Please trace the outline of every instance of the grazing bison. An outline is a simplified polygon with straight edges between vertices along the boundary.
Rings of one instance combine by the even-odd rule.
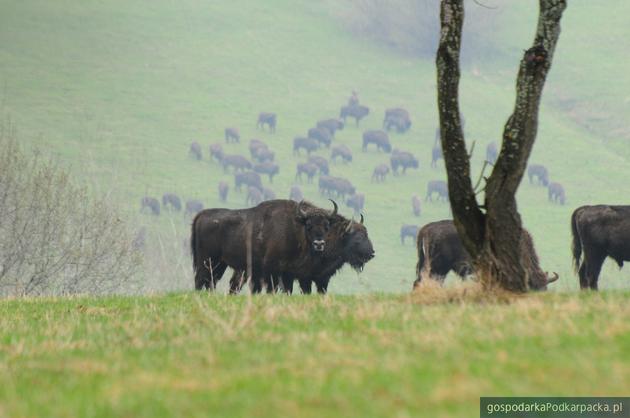
[[[219,184],[218,189],[219,193],[219,197],[222,202],[226,202],[229,190],[229,188],[228,183],[224,181],[220,181]]]
[[[393,171],[394,175],[398,175],[398,168],[401,167],[402,169],[402,174],[406,174],[406,170],[409,168],[413,168],[417,169],[419,167],[419,163],[417,159],[411,153],[407,152],[394,150],[390,159],[391,166]]]
[[[258,139],[251,139],[248,146],[249,151],[252,158],[255,156],[259,149],[268,149],[268,148],[267,144],[262,141]]]
[[[537,164],[531,164],[528,168],[527,173],[530,184],[532,184],[535,177],[536,179],[536,183],[544,186],[548,186],[549,182],[549,176],[547,168],[545,166]]]
[[[412,198],[412,212],[414,216],[419,217],[421,213],[421,203],[419,198],[415,193]]]
[[[441,146],[437,145],[432,148],[432,156],[431,167],[436,169],[438,160],[442,159],[443,157]]]
[[[346,201],[346,205],[354,210],[354,215],[359,215],[363,209],[365,204],[365,195],[362,193],[356,193],[348,198]]]
[[[581,289],[598,290],[598,279],[602,265],[607,257],[612,258],[621,269],[624,261],[630,261],[630,206],[594,205],[596,206],[582,206],[574,211],[571,218],[572,244],[573,263],[579,278]],[[584,256],[581,265],[582,251]]]
[[[321,174],[328,175],[329,173],[329,167],[328,162],[324,157],[318,156],[309,156],[308,161],[309,162],[314,164],[317,165]]]
[[[276,132],[277,117],[275,113],[271,113],[261,112],[258,117],[257,124],[257,128],[264,129],[264,124],[268,125],[270,132]]]
[[[344,163],[347,163],[352,161],[352,153],[350,149],[345,145],[339,145],[332,148],[331,157],[331,161],[336,162],[336,157],[341,157],[341,158]]]
[[[410,128],[411,124],[410,114],[406,109],[400,108],[391,108],[386,110],[385,117],[383,123],[383,128],[388,131],[394,128],[400,133],[406,132]]]
[[[245,185],[257,188],[258,190],[262,192],[263,188],[261,179],[259,174],[255,172],[249,171],[247,172],[237,173],[234,175],[235,183],[235,191],[241,191],[241,185],[245,184]]]
[[[250,186],[248,187],[248,191],[245,202],[248,206],[250,203],[253,207],[259,204],[263,201],[263,195],[260,190],[256,187]]]
[[[400,240],[402,245],[406,244],[405,243],[405,239],[406,237],[410,237],[412,238],[412,242],[415,242],[415,239],[418,232],[419,227],[416,225],[414,225],[405,224],[401,226],[400,233]]]
[[[338,177],[324,176],[320,176],[319,183],[319,187],[320,193],[329,195],[330,196],[337,196],[343,198],[347,195],[353,195],[356,190],[350,181],[346,179]]]
[[[141,207],[140,211],[145,212],[148,208],[152,214],[155,215],[159,215],[160,213],[160,206],[159,201],[155,198],[146,196],[141,199]]]
[[[203,204],[201,201],[193,199],[186,201],[185,210],[185,214],[190,216],[195,215],[200,212],[204,209]]]
[[[221,158],[221,163],[223,167],[224,172],[227,172],[229,166],[234,167],[234,172],[248,170],[252,168],[251,162],[244,157],[240,155],[224,155],[222,159]]]
[[[416,279],[414,283],[414,287],[420,284],[423,277],[429,277],[442,283],[449,272],[453,271],[462,279],[474,272],[472,262],[460,239],[454,224],[450,219],[430,223],[421,228],[417,236],[418,263],[416,269]],[[546,290],[548,284],[552,283],[558,279],[558,275],[554,273],[554,277],[550,277],[538,267],[529,278],[529,287],[533,290]],[[523,261],[530,266],[538,266],[538,257],[534,250],[532,237],[524,228],[520,245],[524,252],[531,255],[531,259]]]
[[[265,201],[272,200],[276,199],[276,195],[274,191],[272,189],[268,188],[264,187],[266,188],[263,188],[263,198]]]
[[[385,164],[381,164],[374,168],[371,180],[373,181],[371,182],[383,182],[385,179],[386,175],[390,172],[390,167]]]
[[[254,160],[260,163],[269,162],[273,162],[275,157],[275,153],[270,150],[266,148],[262,149],[263,148],[258,148],[253,158]]]
[[[228,127],[230,128],[226,128],[224,132],[225,136],[225,142],[228,143],[231,141],[237,143],[241,142],[240,141],[240,134],[238,128],[232,127]]]
[[[295,185],[293,186],[292,186],[290,190],[289,199],[298,202],[302,201],[304,199],[303,194],[300,187]]]
[[[162,197],[162,205],[164,209],[169,209],[169,208],[176,211],[180,211],[182,207],[180,198],[178,196],[173,193],[165,193]]]
[[[498,154],[498,150],[496,142],[492,142],[486,146],[486,161],[491,164],[494,165],[496,162]]]
[[[254,165],[253,169],[256,173],[269,175],[268,176],[271,183],[273,182],[273,177],[279,173],[279,166],[272,162],[266,161],[268,162],[257,163],[259,164]]]
[[[228,266],[237,271],[250,271],[252,276],[252,291],[260,293],[264,282],[271,283],[272,276],[312,277],[320,265],[322,257],[334,238],[328,234],[332,225],[343,218],[337,216],[337,205],[333,211],[323,210],[303,201],[299,203],[288,200],[266,201],[253,208],[237,210],[219,209],[207,209],[198,214],[193,221],[191,235],[191,245],[196,289],[214,289]]]
[[[322,144],[328,148],[331,144],[332,140],[332,137],[328,129],[324,128],[316,128],[318,127],[309,129],[307,134],[308,138],[315,139],[318,143]]]
[[[198,160],[202,160],[202,155],[201,146],[198,142],[194,141],[190,144],[189,152],[189,156],[190,154],[194,159]]]
[[[564,205],[566,201],[565,191],[563,186],[557,182],[551,182],[548,186],[548,200],[554,203],[559,203],[560,205]]]
[[[337,130],[343,130],[344,126],[344,122],[338,119],[325,119],[327,120],[322,120],[318,121],[316,126],[319,128],[323,128],[327,129],[333,138]]]
[[[211,160],[215,160],[220,162],[224,155],[223,149],[221,145],[221,144],[216,143],[218,144],[211,144],[209,147],[210,158]]]
[[[340,118],[345,122],[348,117],[354,118],[357,126],[359,125],[360,120],[367,116],[369,113],[369,108],[365,106],[359,105],[352,106],[343,106],[340,111]]]
[[[448,187],[446,182],[441,180],[432,180],[427,183],[427,192],[426,196],[425,201],[433,201],[432,197],[433,193],[438,193],[438,200],[448,201],[449,199],[448,191]]]
[[[305,163],[297,163],[297,169],[295,179],[302,180],[302,173],[307,174],[308,183],[312,183],[314,177],[318,171],[318,167],[312,163],[307,162]]]
[[[362,148],[364,152],[367,151],[367,146],[370,144],[375,144],[378,149],[388,153],[392,150],[388,135],[384,131],[378,130],[372,130],[366,131],[363,135],[363,146]]]
[[[293,141],[293,154],[298,155],[301,148],[305,150],[310,156],[310,153],[318,149],[319,143],[315,139],[311,138],[299,137],[295,137]]]

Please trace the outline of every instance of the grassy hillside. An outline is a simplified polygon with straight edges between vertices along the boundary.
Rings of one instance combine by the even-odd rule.
[[[469,417],[477,415],[479,396],[539,395],[576,396],[625,396],[630,386],[629,360],[630,346],[628,292],[593,294],[553,294],[528,296],[511,304],[475,303],[424,305],[420,296],[253,297],[231,297],[194,294],[131,298],[78,298],[1,301],[0,311],[0,417],[96,417],[127,416],[141,417],[184,416],[239,417],[243,416],[366,417],[399,416]]]
[[[282,171],[272,186],[279,197],[286,197],[294,179],[296,163],[306,158],[291,155],[292,137],[304,134],[318,119],[335,116],[353,88],[372,112],[359,129],[350,123],[335,139],[349,146],[355,155],[353,164],[332,166],[332,174],[349,178],[367,196],[365,212],[367,224],[377,255],[358,279],[350,270],[333,280],[330,291],[347,293],[373,291],[408,291],[414,278],[415,246],[401,246],[397,234],[402,223],[425,223],[449,217],[446,204],[426,202],[419,220],[411,215],[410,198],[414,192],[424,197],[427,180],[445,178],[443,167],[431,169],[429,165],[436,120],[434,63],[395,54],[351,35],[338,21],[332,3],[282,0],[264,1],[203,2],[198,0],[141,2],[17,1],[0,0],[0,101],[3,113],[14,119],[24,141],[59,156],[97,192],[108,193],[150,230],[146,286],[152,289],[191,288],[192,282],[185,246],[190,220],[179,214],[166,214],[158,218],[138,214],[140,198],[146,194],[158,197],[169,190],[185,198],[199,198],[209,207],[219,206],[216,189],[219,180],[234,181],[207,157],[207,145],[221,141],[225,126],[239,126],[244,140],[238,145],[224,145],[226,152],[247,154],[247,142],[252,138],[264,139],[276,153]],[[570,4],[542,110],[538,140],[531,161],[548,165],[553,179],[564,183],[569,201],[563,208],[547,203],[546,190],[523,183],[518,199],[526,225],[532,232],[545,269],[558,271],[562,277],[556,289],[574,289],[578,286],[569,262],[569,215],[576,206],[594,202],[627,203],[628,142],[608,145],[567,112],[567,99],[595,106],[606,104],[609,114],[627,108],[627,65],[623,53],[628,36],[616,23],[627,4],[618,1],[616,10],[584,1]],[[498,139],[513,102],[513,81],[519,55],[530,43],[535,24],[535,12],[523,5],[502,5],[504,52],[496,61],[480,62],[466,69],[462,81],[462,100],[469,141],[476,140],[475,169],[479,170],[487,142]],[[412,152],[421,159],[421,169],[379,184],[370,184],[371,170],[390,156],[371,150],[364,155],[360,148],[362,130],[380,127],[385,107],[402,106],[412,110],[413,128],[404,135],[392,134],[393,146]],[[255,123],[259,111],[274,111],[280,115],[276,134],[256,131]],[[601,282],[602,287],[626,286],[630,273],[606,265]],[[203,145],[204,162],[189,159],[188,146],[194,139]],[[329,206],[314,185],[301,185],[307,198]],[[243,207],[245,195],[230,191],[228,207]],[[598,21],[598,16],[610,23],[603,27],[585,23]],[[318,153],[328,157],[328,149]]]

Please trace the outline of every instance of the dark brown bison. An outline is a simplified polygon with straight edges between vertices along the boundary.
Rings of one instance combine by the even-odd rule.
[[[310,156],[310,153],[318,149],[319,143],[315,139],[311,138],[299,137],[295,137],[293,141],[293,154],[298,155],[300,149],[304,149]]]
[[[344,178],[327,176],[320,176],[319,183],[319,187],[320,193],[329,195],[330,196],[337,196],[343,198],[347,195],[353,195],[356,190],[350,181]]]
[[[407,152],[394,150],[390,159],[391,166],[393,171],[394,175],[398,175],[398,167],[402,168],[402,174],[406,174],[406,170],[409,168],[413,168],[418,169],[419,163],[417,159],[411,153]]]
[[[275,113],[271,113],[261,112],[258,117],[257,124],[257,128],[264,129],[264,124],[268,125],[270,132],[276,132],[277,116]]]
[[[438,200],[448,201],[449,199],[448,191],[448,187],[446,182],[441,180],[432,180],[427,183],[427,192],[425,200],[428,201],[432,201],[433,192],[438,194]]]
[[[446,275],[451,271],[455,272],[462,279],[474,272],[472,262],[459,237],[454,224],[450,219],[430,223],[421,228],[417,236],[418,263],[416,269],[416,279],[414,283],[414,287],[420,284],[424,276],[428,277],[443,283]],[[559,276],[554,273],[554,277],[550,277],[538,267],[533,269],[533,273],[529,278],[529,288],[533,290],[546,290],[547,285],[557,280]],[[522,229],[521,247],[524,253],[530,254],[531,258],[523,261],[531,267],[538,266],[538,257],[533,246],[533,239],[527,230]]]
[[[250,205],[255,206],[259,204],[263,201],[263,195],[259,189],[255,187],[251,186],[248,187],[248,192],[246,198],[246,205]]]
[[[271,189],[266,187],[264,188],[263,189],[263,200],[265,201],[272,200],[276,199],[276,195],[274,191]]]
[[[217,144],[211,144],[209,147],[210,158],[211,160],[215,160],[220,162],[223,157],[224,153],[221,144],[215,143]]]
[[[386,110],[384,119],[383,124],[383,129],[388,131],[394,128],[400,133],[406,132],[411,126],[411,121],[409,112],[405,109],[401,108],[391,108]]]
[[[237,173],[234,175],[235,183],[235,190],[240,192],[242,184],[249,186],[257,188],[258,190],[262,192],[263,188],[261,179],[259,174],[255,172],[249,171],[247,172]]]
[[[295,185],[293,186],[292,186],[290,190],[289,199],[298,202],[302,201],[304,198],[303,194],[300,187]]]
[[[308,138],[314,139],[321,144],[327,147],[331,145],[332,140],[332,136],[328,129],[324,128],[319,128],[318,127],[309,129],[307,134]]]
[[[274,200],[264,202],[253,208],[236,210],[222,209],[207,209],[198,214],[193,221],[191,235],[191,245],[196,289],[214,289],[228,266],[237,271],[251,271],[252,283],[252,291],[261,292],[264,283],[272,283],[272,277],[314,277],[327,248],[337,237],[331,237],[329,233],[332,226],[343,218],[337,216],[337,205],[333,211],[324,210],[304,201],[297,203],[290,200]]]
[[[202,155],[201,146],[198,142],[194,141],[190,144],[189,152],[189,156],[190,154],[194,159],[198,160],[202,160]]]
[[[421,204],[420,200],[418,196],[414,194],[412,198],[412,212],[414,216],[419,217],[421,213]]]
[[[244,157],[240,155],[224,155],[222,159],[221,158],[221,163],[223,167],[224,172],[227,172],[230,166],[234,168],[234,172],[248,170],[252,168],[252,163]]]
[[[573,263],[579,278],[581,289],[598,290],[598,279],[602,265],[607,257],[612,258],[621,269],[624,261],[630,261],[630,206],[594,205],[596,206],[582,206],[574,211],[571,218],[572,244]],[[581,265],[582,251],[584,256]]]
[[[392,150],[387,133],[383,131],[379,130],[372,130],[366,131],[363,135],[363,151],[367,151],[367,146],[370,144],[375,144],[378,149],[388,153]]]
[[[193,199],[186,201],[185,208],[185,214],[191,216],[196,215],[196,214],[204,209],[203,204],[201,201]]]
[[[359,215],[363,209],[365,204],[365,195],[362,193],[356,193],[348,198],[346,201],[346,205],[354,210],[354,215]]]
[[[441,146],[437,145],[432,148],[432,158],[431,165],[432,169],[437,167],[437,163],[441,158],[442,160],[443,156]]]
[[[415,239],[418,232],[419,227],[416,225],[404,224],[401,226],[400,233],[400,240],[402,245],[406,244],[405,243],[405,239],[406,237],[410,237],[412,238],[412,242],[415,242]]]
[[[312,163],[307,162],[305,163],[298,163],[296,173],[295,179],[302,180],[302,173],[306,174],[308,183],[312,183],[314,177],[318,171],[318,167]]]
[[[331,161],[336,162],[336,157],[340,157],[344,163],[347,163],[352,161],[352,152],[349,147],[346,147],[348,146],[341,144],[343,145],[339,145],[332,148],[331,157]]]
[[[160,213],[160,204],[158,200],[155,198],[146,196],[141,199],[141,207],[140,211],[144,213],[147,209],[154,215],[159,215]]]
[[[224,181],[220,181],[219,184],[218,188],[219,192],[219,197],[222,202],[226,202],[229,190],[229,188],[228,183]]]
[[[168,209],[170,208],[171,210],[180,211],[182,207],[180,198],[175,194],[173,193],[165,193],[162,197],[162,205],[164,209]]]
[[[486,161],[491,164],[494,165],[496,162],[498,154],[498,150],[497,145],[495,142],[491,142],[486,148]]]
[[[236,143],[240,142],[240,134],[238,128],[232,127],[230,127],[225,129],[224,133],[225,137],[225,142],[228,143],[231,141]]]
[[[323,128],[327,129],[333,138],[337,130],[343,130],[344,126],[344,122],[338,119],[325,119],[327,120],[322,120],[318,121],[316,126],[319,128]]]
[[[367,116],[369,113],[369,108],[365,106],[359,105],[354,106],[343,106],[340,111],[340,118],[345,122],[348,117],[354,118],[357,126],[359,125],[360,120]]]
[[[385,179],[386,175],[390,172],[390,167],[385,164],[381,164],[374,168],[372,176],[372,182],[383,182]]]
[[[530,184],[533,184],[533,179],[536,178],[536,183],[544,186],[548,186],[549,182],[549,176],[547,168],[545,166],[537,164],[531,164],[528,168],[527,173]]]
[[[268,162],[259,163],[254,165],[253,169],[256,173],[268,175],[270,183],[274,182],[273,181],[273,177],[279,173],[279,166],[272,162],[266,161]]]
[[[556,182],[551,182],[548,186],[548,200],[555,203],[559,203],[560,205],[564,205],[566,201],[566,197],[564,187],[560,183]]]
[[[312,163],[318,166],[320,174],[328,175],[329,173],[329,166],[328,162],[324,157],[318,156],[309,156],[308,158],[308,162]]]

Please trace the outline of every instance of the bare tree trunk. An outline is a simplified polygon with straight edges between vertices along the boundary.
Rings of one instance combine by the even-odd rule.
[[[546,276],[539,267],[531,238],[523,229],[515,198],[515,194],[523,176],[537,133],[539,104],[547,73],[550,68],[555,48],[560,32],[560,20],[566,5],[566,0],[539,0],[540,9],[537,30],[533,46],[526,51],[521,61],[516,84],[517,95],[515,107],[504,128],[502,145],[496,164],[486,183],[484,205],[480,206],[477,201],[470,176],[470,162],[461,125],[458,100],[459,70],[459,56],[464,15],[463,0],[441,0],[441,33],[436,62],[438,77],[438,101],[442,146],[447,172],[451,204],[455,224],[465,247],[475,261],[476,270],[488,284],[497,284],[509,290],[523,292],[533,288],[544,288],[547,282]]]

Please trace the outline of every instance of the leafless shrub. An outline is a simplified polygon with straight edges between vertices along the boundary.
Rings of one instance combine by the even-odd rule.
[[[103,294],[134,291],[136,267],[139,261],[139,253],[132,247],[133,235],[106,198],[95,198],[71,179],[68,173],[54,161],[44,157],[38,152],[26,152],[17,142],[14,128],[8,119],[0,122],[0,295],[54,295],[80,293]]]

